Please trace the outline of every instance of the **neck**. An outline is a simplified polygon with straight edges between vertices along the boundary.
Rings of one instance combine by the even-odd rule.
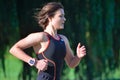
[[[54,37],[58,36],[57,35],[57,30],[54,29],[56,28],[52,27],[54,26],[48,25],[44,31],[45,32],[46,32],[53,36]]]

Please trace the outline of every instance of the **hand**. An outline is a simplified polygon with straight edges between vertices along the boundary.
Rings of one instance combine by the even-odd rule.
[[[38,70],[38,74],[40,71],[44,71],[47,70],[48,65],[48,61],[45,59],[40,59],[42,60],[38,60],[35,66]]]
[[[84,57],[86,54],[86,50],[85,46],[81,46],[80,42],[77,47],[77,51],[76,49],[77,53],[77,57],[80,58]]]

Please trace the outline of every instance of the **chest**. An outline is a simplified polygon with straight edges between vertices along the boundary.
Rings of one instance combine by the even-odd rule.
[[[58,40],[50,39],[50,41],[47,48],[44,52],[44,54],[47,58],[52,59],[63,59],[65,57],[66,53],[66,49],[64,41],[62,39]]]

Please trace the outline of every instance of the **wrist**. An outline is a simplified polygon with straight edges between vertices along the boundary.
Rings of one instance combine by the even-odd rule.
[[[81,60],[81,58],[77,56],[75,57],[79,60]]]
[[[38,61],[34,58],[30,58],[32,59],[29,59],[28,64],[31,66],[35,66],[37,62]]]

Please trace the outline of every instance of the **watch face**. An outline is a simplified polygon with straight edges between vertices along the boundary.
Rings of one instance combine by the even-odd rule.
[[[34,60],[30,60],[30,64],[33,65],[34,65],[35,61]]]
[[[32,66],[36,63],[35,62],[34,60],[30,60],[29,64]]]

